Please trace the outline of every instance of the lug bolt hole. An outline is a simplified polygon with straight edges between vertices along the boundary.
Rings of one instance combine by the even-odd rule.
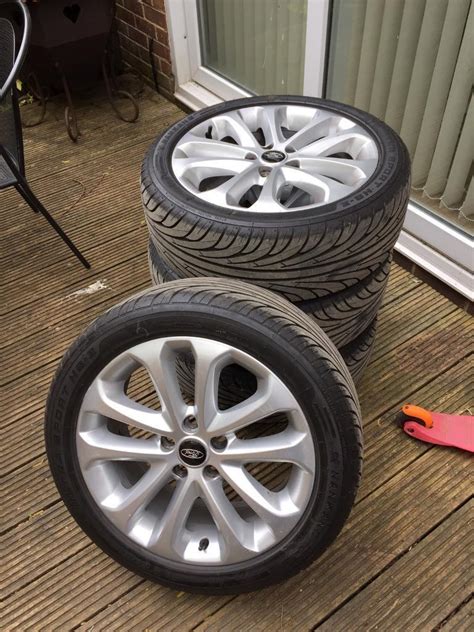
[[[180,465],[176,465],[173,469],[173,473],[178,477],[181,478],[185,478],[187,475],[187,470],[184,466]]]
[[[216,468],[212,466],[206,466],[204,469],[204,473],[207,478],[216,478],[220,475],[219,474]]]
[[[224,450],[226,447],[228,442],[225,436],[221,436],[217,437],[214,437],[211,441],[211,445],[215,450],[220,451]]]
[[[195,416],[191,415],[189,415],[184,419],[183,424],[184,431],[193,432],[197,429],[198,425]]]
[[[208,538],[202,538],[199,543],[198,550],[200,551],[204,551],[208,548],[209,544],[209,542]]]
[[[272,169],[269,167],[267,167],[263,166],[259,168],[259,175],[262,177],[266,177],[271,173]]]
[[[164,450],[168,450],[168,451],[172,450],[175,446],[175,440],[171,438],[164,436],[161,439],[161,445]]]

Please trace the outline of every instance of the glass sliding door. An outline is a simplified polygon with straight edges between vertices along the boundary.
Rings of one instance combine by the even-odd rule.
[[[474,236],[474,198],[472,157],[474,121],[474,109],[472,97],[472,34],[474,30],[474,8],[469,0],[334,0],[329,53],[326,95],[330,98],[352,104],[384,120],[401,135],[409,150],[412,160],[412,199],[464,233]],[[424,237],[429,244],[430,235]]]
[[[386,122],[400,134],[409,149],[412,161],[412,194],[403,230],[396,247],[402,253],[467,296],[472,297],[474,282],[472,277],[474,221],[473,149],[474,109],[472,94],[472,34],[474,30],[474,3],[470,0],[168,0],[177,84],[176,97],[193,109],[252,94],[296,94],[322,96],[350,104],[372,113]]]
[[[198,0],[198,15],[200,30],[200,44],[202,65],[254,94],[302,94],[303,88],[307,7],[307,0]]]

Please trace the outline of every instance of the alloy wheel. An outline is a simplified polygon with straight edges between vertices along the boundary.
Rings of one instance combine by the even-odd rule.
[[[368,130],[346,117],[330,110],[302,105],[270,104],[241,108],[217,114],[198,124],[179,139],[172,154],[172,170],[181,185],[200,199],[223,208],[255,211],[264,213],[296,211],[332,203],[352,194],[366,183],[375,170],[378,162],[377,145]]]
[[[288,535],[302,516],[318,479],[318,471],[310,428],[301,408],[289,389],[272,371],[250,355],[230,345],[200,337],[170,337],[143,342],[120,354],[102,370],[89,387],[79,413],[76,440],[80,468],[87,487],[101,511],[123,534],[152,553],[169,560],[198,564],[228,564],[250,559],[271,548]],[[254,376],[255,390],[251,396],[228,409],[219,408],[219,382],[222,371],[231,364],[238,364]],[[153,408],[131,398],[126,391],[130,377],[136,370],[145,370],[159,398],[159,406]],[[176,361],[182,353],[192,354],[196,375],[193,401],[184,399],[176,372]]]

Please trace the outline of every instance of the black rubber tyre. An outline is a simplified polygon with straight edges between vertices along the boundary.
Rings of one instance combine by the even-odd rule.
[[[353,341],[357,341],[375,319],[383,298],[390,271],[391,261],[391,255],[388,255],[385,262],[366,278],[347,289],[320,299],[314,299],[306,301],[294,302],[295,306],[314,319],[339,349]],[[178,279],[178,275],[159,255],[153,243],[150,240],[148,254],[150,274],[152,281],[155,285]],[[359,367],[357,362],[354,368]]]
[[[366,330],[361,334],[357,338],[340,349],[340,352],[348,368],[355,383],[358,384],[362,378],[363,373],[369,362],[372,354],[375,342],[377,326],[377,318],[375,318]]]
[[[196,279],[173,282],[142,293],[113,308],[95,321],[68,350],[56,372],[48,398],[45,423],[46,448],[52,473],[61,496],[75,519],[93,541],[120,563],[145,577],[177,589],[205,593],[233,593],[251,591],[282,580],[305,567],[330,544],[342,527],[352,507],[360,479],[362,458],[361,415],[354,386],[342,358],[325,334],[307,317],[279,296],[243,283],[221,279]],[[284,382],[298,402],[308,422],[320,468],[303,514],[291,532],[272,548],[246,561],[228,565],[200,565],[170,561],[135,543],[109,521],[93,499],[82,476],[76,446],[76,431],[80,409],[89,386],[101,370],[120,354],[136,344],[162,337],[183,335],[206,337],[233,345],[266,365]]]
[[[406,148],[397,134],[377,118],[347,105],[306,97],[270,96],[230,101],[193,113],[174,125],[158,138],[147,153],[142,166],[141,183],[142,199],[151,238],[163,258],[181,277],[196,276],[218,276],[242,278],[282,294],[293,302],[317,298],[347,289],[378,270],[396,242],[404,220],[410,187],[410,162]],[[233,109],[270,103],[297,104],[325,108],[353,120],[369,132],[377,144],[379,161],[374,174],[353,194],[332,203],[305,210],[282,213],[253,213],[249,210],[229,210],[203,201],[186,190],[174,176],[171,165],[172,152],[179,139],[194,126],[210,117]]]
[[[349,344],[339,349],[341,355],[356,385],[361,381],[364,371],[370,359],[374,346],[378,319],[374,319],[367,329]],[[219,403],[222,408],[230,407],[250,396],[255,388],[247,372],[236,366],[232,366],[223,371],[221,375],[221,388],[219,392]],[[177,370],[180,380],[181,387],[188,396],[193,392],[195,377],[194,364],[190,356],[180,359],[177,365]]]

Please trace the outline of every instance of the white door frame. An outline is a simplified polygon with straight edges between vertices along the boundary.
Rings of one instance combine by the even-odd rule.
[[[472,273],[474,260],[473,240],[421,207],[410,201],[403,230],[395,249],[471,300],[474,300],[474,277]],[[175,98],[194,111],[227,100],[250,96],[251,93],[236,85],[202,65],[199,36],[197,0],[165,0],[168,22],[173,69],[177,84]],[[303,95],[319,97],[323,93],[330,0],[308,0]]]
[[[194,110],[227,100],[250,96],[251,93],[207,68],[202,63],[199,35],[197,0],[166,0],[166,7],[170,36],[170,44],[172,55],[173,69],[177,85],[175,97]],[[307,96],[321,96],[323,88],[325,66],[326,38],[330,0],[307,0],[307,18],[303,94]]]

